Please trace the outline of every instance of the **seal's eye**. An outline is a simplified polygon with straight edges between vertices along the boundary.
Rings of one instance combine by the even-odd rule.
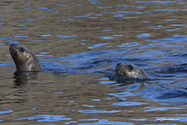
[[[133,65],[129,65],[129,68],[132,69],[133,69]]]
[[[20,49],[21,52],[24,52],[25,49],[22,47]]]

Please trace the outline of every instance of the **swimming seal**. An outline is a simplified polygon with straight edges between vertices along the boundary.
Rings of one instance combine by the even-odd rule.
[[[28,49],[25,47],[15,44],[11,44],[9,47],[9,50],[12,57],[16,65],[17,71],[41,71],[41,68],[37,59],[33,52],[32,52]]]
[[[133,64],[126,64],[118,63],[116,66],[116,73],[123,76],[135,78],[139,78],[150,79],[152,78],[150,77],[146,74],[144,70]]]

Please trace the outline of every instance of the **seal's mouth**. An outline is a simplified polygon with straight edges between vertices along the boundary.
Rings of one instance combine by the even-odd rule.
[[[125,72],[121,70],[116,68],[116,72],[120,75],[127,76],[126,72]]]
[[[17,55],[18,52],[17,51],[16,45],[17,46],[16,44],[11,44],[9,47],[10,54],[13,55]]]

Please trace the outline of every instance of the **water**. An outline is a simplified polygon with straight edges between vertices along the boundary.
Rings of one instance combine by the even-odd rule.
[[[128,0],[106,0],[82,0],[76,1],[62,0],[55,0],[51,1],[16,1],[2,2],[4,9],[1,10],[0,25],[1,32],[0,41],[0,65],[1,69],[0,74],[1,88],[0,105],[0,124],[47,124],[51,125],[64,124],[92,124],[96,125],[101,124],[125,124],[129,125],[138,124],[185,124],[187,118],[186,107],[187,84],[186,79],[186,58],[187,54],[186,49],[187,45],[186,18],[187,2],[183,0],[156,0],[152,1]],[[15,72],[15,66],[9,52],[8,48],[11,43],[15,43],[26,47],[35,53],[43,70],[38,73],[26,72],[28,73]],[[106,70],[110,68],[114,69],[117,63],[132,63],[144,69],[153,80],[140,80],[120,81],[115,79],[115,74],[110,74],[112,78],[110,79],[104,75]]]

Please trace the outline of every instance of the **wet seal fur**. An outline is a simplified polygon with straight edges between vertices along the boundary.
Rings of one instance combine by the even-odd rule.
[[[147,74],[144,70],[137,66],[133,64],[125,64],[119,63],[117,64],[115,69],[111,69],[111,68],[106,70],[105,73],[105,77],[109,78],[109,80],[113,81],[117,81],[119,83],[126,82],[124,83],[135,82],[141,82],[146,80],[147,81],[152,80],[150,81],[154,80],[148,75]]]
[[[115,70],[117,74],[128,77],[135,78],[147,79],[151,79],[151,77],[147,75],[145,71],[139,67],[133,64],[125,64],[119,63],[116,65],[116,69]]]
[[[38,60],[34,54],[34,53],[30,51],[30,50],[25,47],[15,44],[11,44],[9,47],[9,50],[12,57],[16,65],[17,71],[41,71],[41,68],[39,64]]]

